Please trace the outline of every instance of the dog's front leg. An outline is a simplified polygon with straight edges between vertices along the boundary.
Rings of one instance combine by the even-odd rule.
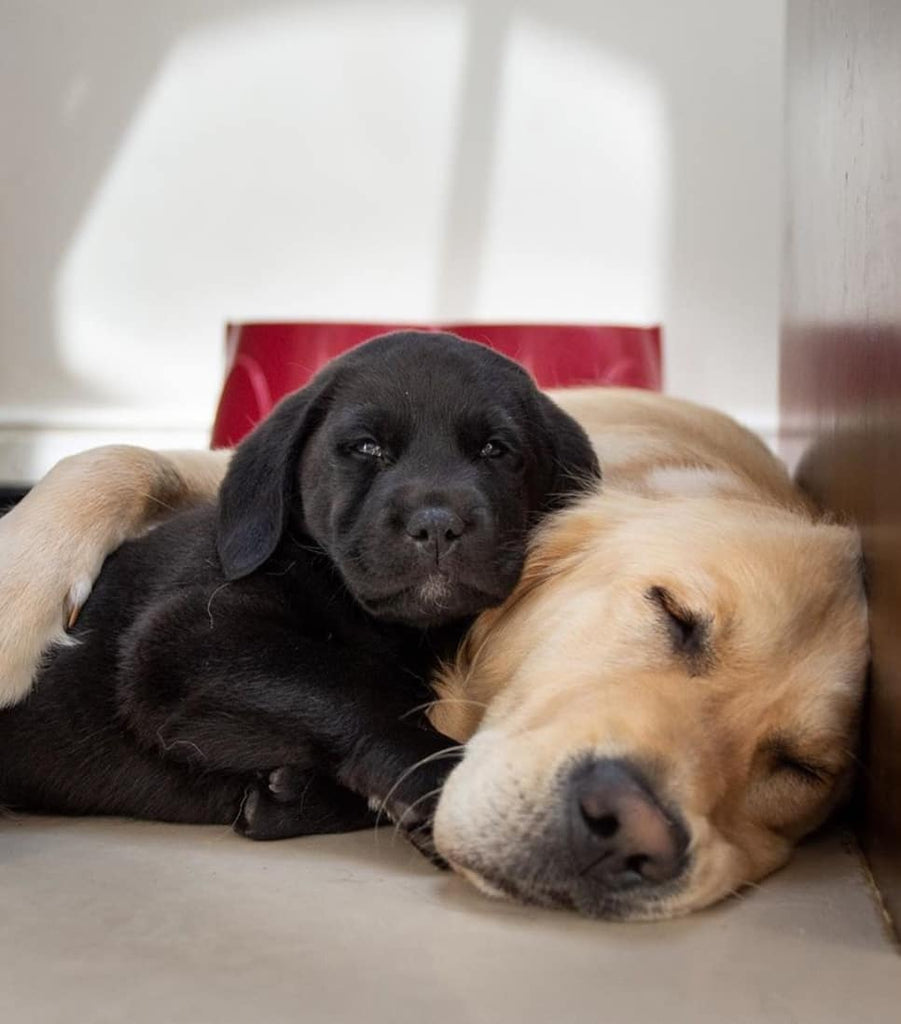
[[[368,800],[405,828],[419,828],[429,820],[439,790],[454,761],[456,748],[446,736],[408,721],[407,714],[424,694],[404,684],[399,667],[388,657],[303,636],[288,625],[278,625],[251,604],[223,591],[213,622],[208,614],[209,594],[203,586],[161,600],[141,616],[124,640],[118,699],[120,716],[141,742],[165,756],[220,772],[266,772],[286,764],[327,776]]]
[[[67,634],[88,597],[106,556],[126,539],[138,535],[171,512],[215,495],[231,453],[215,452],[158,453],[135,447],[109,446],[68,457],[56,465],[15,508],[0,519],[0,707],[17,703],[29,692],[43,654],[53,645],[64,646],[71,642]]]

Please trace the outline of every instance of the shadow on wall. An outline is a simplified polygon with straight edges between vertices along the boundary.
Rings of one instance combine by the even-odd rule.
[[[0,299],[0,337],[15,340],[0,387],[0,403],[37,422],[54,404],[125,410],[116,422],[173,422],[188,430],[208,423],[219,382],[222,322],[228,317],[459,318],[665,321],[671,391],[722,402],[752,421],[774,406],[778,160],[769,143],[778,136],[782,0],[755,5],[707,0],[635,0],[476,0],[442,3],[207,0],[25,5],[0,44],[7,111],[7,210]],[[726,357],[691,358],[722,337],[732,339]]]
[[[56,351],[57,333],[53,301],[60,266],[149,86],[175,39],[213,15],[242,10],[241,0],[182,3],[166,0],[150,5],[84,0],[78,4],[54,3],[20,5],[17,13],[6,15],[6,31],[0,35],[0,80],[4,102],[4,243],[1,250],[3,337],[16,347],[4,358],[4,396],[49,401],[95,400],[101,397],[88,379],[77,379],[67,372]]]

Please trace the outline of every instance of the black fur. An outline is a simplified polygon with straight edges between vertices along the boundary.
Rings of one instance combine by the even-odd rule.
[[[529,526],[599,470],[582,429],[539,393],[523,370],[486,348],[449,336],[405,332],[379,338],[331,363],[308,387],[284,400],[238,448],[216,504],[179,515],[110,556],[74,631],[79,644],[53,652],[28,702],[0,713],[0,804],[27,810],[82,814],[117,814],[173,821],[231,823],[254,839],[349,829],[372,823],[367,799],[383,800],[390,815],[413,829],[427,821],[450,761],[447,739],[430,728],[420,707],[430,699],[429,676],[439,658],[450,656],[474,614],[505,599],[520,574]]]
[[[1,516],[25,497],[28,492],[29,488],[6,485],[0,485],[0,516]]]

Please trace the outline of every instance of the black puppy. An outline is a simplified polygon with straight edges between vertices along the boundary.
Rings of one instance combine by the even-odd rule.
[[[473,615],[507,597],[520,575],[529,527],[599,471],[583,430],[538,391],[520,367],[485,347],[445,335],[406,332],[380,337],[329,364],[308,387],[289,397],[238,447],[215,505],[181,514],[110,556],[78,623],[76,646],[54,651],[29,702],[0,713],[0,804],[28,810],[83,814],[102,813],[196,823],[231,823],[248,837],[263,838],[359,828],[371,823],[373,800],[411,829],[427,821],[449,764],[443,757],[451,742],[429,727],[419,707],[430,698],[429,676],[438,659],[451,655]]]

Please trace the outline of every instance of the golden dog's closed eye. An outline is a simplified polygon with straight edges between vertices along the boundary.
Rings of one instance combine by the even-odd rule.
[[[692,675],[702,673],[710,659],[710,618],[687,608],[678,601],[669,590],[661,586],[652,586],[647,593],[647,597],[657,605],[662,612],[672,645],[676,653],[684,657]]]
[[[774,739],[764,744],[770,770],[773,774],[786,773],[798,780],[812,786],[824,786],[834,782],[836,773],[825,764],[801,756],[795,752],[790,743],[782,739]]]

